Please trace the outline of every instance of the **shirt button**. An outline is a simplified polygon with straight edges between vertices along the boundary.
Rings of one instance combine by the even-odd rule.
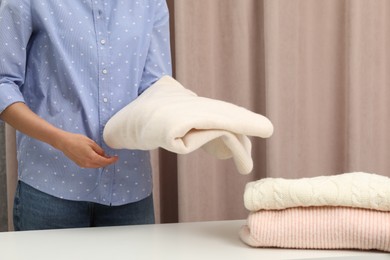
[[[103,74],[107,74],[108,73],[107,69],[103,69],[102,72]]]
[[[107,40],[103,39],[99,41],[101,42],[100,43],[103,45],[107,42],[105,41]]]
[[[103,102],[106,103],[108,102],[108,99],[107,98],[103,98]]]

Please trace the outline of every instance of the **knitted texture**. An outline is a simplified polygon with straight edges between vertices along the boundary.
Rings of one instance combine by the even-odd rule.
[[[244,108],[227,102],[198,96],[193,92],[185,88],[178,82],[170,76],[164,76],[145,91],[136,99],[118,112],[108,121],[104,129],[103,136],[107,146],[118,149],[131,149],[150,150],[160,147],[178,154],[187,154],[199,148],[203,148],[208,152],[220,159],[233,158],[239,172],[243,174],[251,173],[253,166],[251,154],[251,142],[247,136],[255,136],[265,138],[270,137],[273,132],[273,126],[269,119]]]
[[[244,203],[246,208],[251,211],[256,211],[264,209],[284,209],[294,207],[323,206],[340,206],[362,208],[379,210],[384,211],[390,211],[390,178],[375,174],[360,172],[352,172],[338,175],[296,179],[267,178],[252,182],[247,183],[244,194]]]
[[[306,208],[290,208],[283,210],[264,210],[250,213],[247,221],[247,225],[243,226],[240,231],[240,238],[247,244],[254,247],[271,247],[309,249],[357,249],[368,250],[373,249],[385,251],[390,251],[390,212],[385,212],[365,209],[341,207],[308,207]]]

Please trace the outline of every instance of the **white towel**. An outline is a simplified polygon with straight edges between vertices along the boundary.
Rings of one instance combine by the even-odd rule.
[[[244,203],[247,210],[254,211],[272,209],[284,209],[294,207],[321,206],[338,206],[362,208],[384,211],[390,211],[390,178],[376,174],[360,172],[354,172],[330,176],[321,176],[309,178],[292,179],[276,178],[267,178],[252,182],[247,183],[244,194]]]
[[[253,167],[253,163],[251,155],[251,142],[247,136],[255,136],[265,138],[270,137],[273,132],[273,126],[269,119],[261,115],[227,102],[198,96],[193,92],[185,88],[178,82],[170,76],[164,76],[145,91],[139,97],[115,114],[107,123],[104,129],[103,137],[108,146],[118,149],[130,149],[151,150],[160,147],[178,154],[187,154],[201,147],[220,159],[227,159],[232,157],[240,173],[245,174],[250,173]]]

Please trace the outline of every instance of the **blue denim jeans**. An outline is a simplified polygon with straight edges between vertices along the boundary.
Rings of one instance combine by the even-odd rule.
[[[14,228],[16,231],[31,230],[74,228],[108,226],[131,225],[142,224],[154,224],[154,219],[153,195],[152,195],[140,201],[120,206],[108,206],[90,202],[71,201],[58,198],[42,192],[20,181],[19,180],[15,195],[13,212]]]

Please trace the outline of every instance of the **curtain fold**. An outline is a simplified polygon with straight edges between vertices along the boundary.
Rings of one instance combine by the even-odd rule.
[[[8,229],[8,220],[7,199],[7,195],[6,170],[5,147],[5,126],[4,124],[0,124],[0,232],[9,230]]]
[[[17,180],[17,170],[16,147],[16,134],[15,129],[7,124],[5,126],[5,136],[6,136],[5,140],[6,162],[7,189],[7,194],[8,216],[8,228],[10,231],[13,230],[13,220],[12,216],[13,208],[13,200],[15,192]]]
[[[346,55],[347,71],[345,90],[347,98],[347,118],[346,122],[348,130],[346,137],[347,144],[348,164],[350,168],[376,172],[390,176],[390,161],[388,160],[390,153],[389,141],[390,123],[390,90],[389,86],[390,80],[389,70],[390,60],[390,54],[388,50],[390,42],[390,2],[385,0],[373,1],[357,0],[359,1],[346,1],[347,27]]]
[[[299,178],[335,174],[354,171],[364,171],[390,176],[390,134],[390,73],[390,53],[387,49],[390,43],[390,2],[386,0],[325,0],[321,1],[303,0],[199,0],[195,1],[167,0],[171,17],[171,38],[173,54],[174,77],[185,86],[201,96],[218,99],[233,103],[266,116],[273,122],[275,129],[274,135],[268,139],[252,138],[254,169],[250,175],[244,176],[239,174],[231,160],[220,161],[200,150],[187,155],[176,155],[163,150],[153,151],[154,187],[157,220],[162,223],[246,218],[248,213],[244,208],[242,195],[247,182],[265,177]],[[15,183],[16,162],[14,145],[14,132],[8,131],[6,135],[9,206],[12,207],[12,195]]]
[[[267,175],[277,177],[296,177],[335,174],[346,171],[345,134],[345,64],[344,56],[345,50],[345,5],[343,1],[282,1],[264,0],[265,13],[264,25],[265,37],[265,56],[267,103],[267,109],[268,115],[275,125],[275,132],[269,142]]]
[[[263,4],[259,1],[243,0],[238,2],[234,0],[214,1],[200,0],[198,1],[174,1],[175,37],[175,67],[176,79],[186,87],[192,90],[201,96],[223,100],[239,105],[261,114],[265,114],[264,62],[263,34],[261,29]],[[205,220],[242,218],[245,214],[242,198],[245,183],[251,180],[265,176],[265,140],[255,139],[253,143],[255,171],[247,176],[239,175],[231,160],[220,161],[207,155],[204,151],[200,150],[188,155],[178,156],[178,171],[179,221],[200,221]]]
[[[276,133],[270,141],[268,156],[268,174],[272,176],[288,176],[292,177],[322,175],[352,171],[368,171],[390,176],[388,157],[390,153],[388,146],[389,118],[389,77],[388,73],[389,53],[387,49],[389,41],[389,1],[339,1],[335,0],[319,1],[278,1],[264,0],[265,5],[266,73],[267,102],[269,115],[275,124]]]

